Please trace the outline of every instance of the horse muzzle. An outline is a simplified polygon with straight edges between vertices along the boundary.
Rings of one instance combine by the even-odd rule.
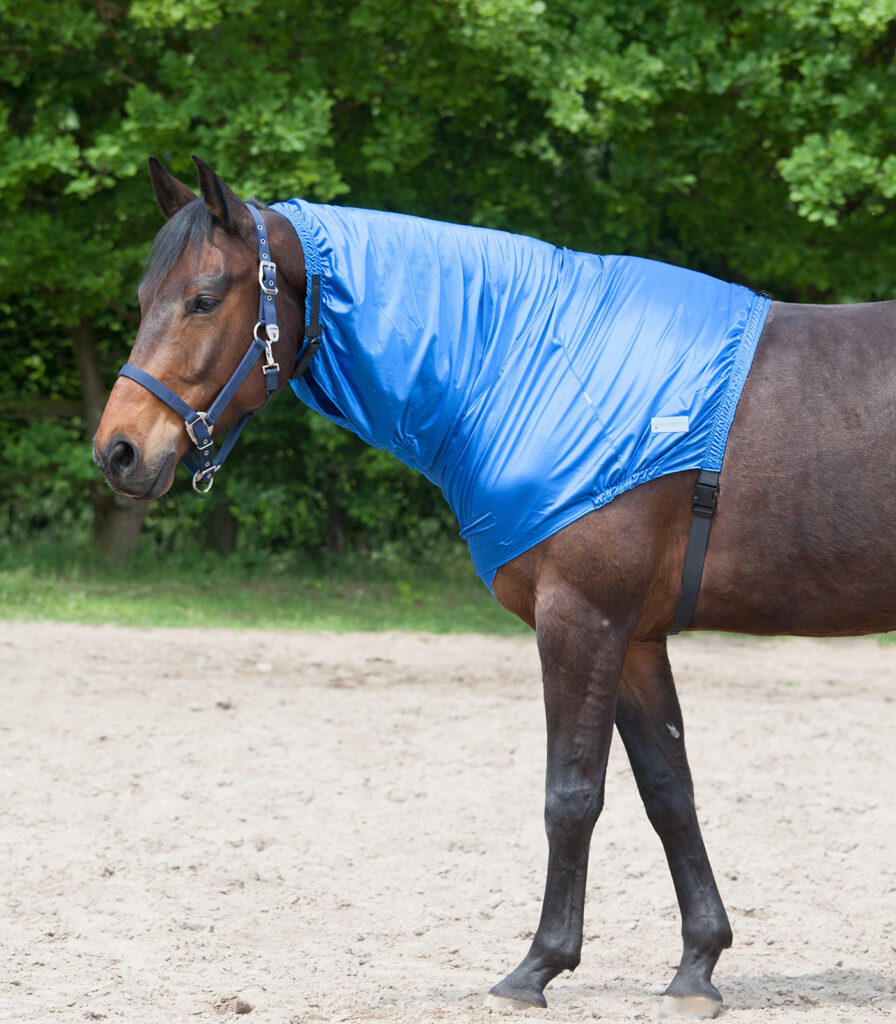
[[[178,463],[178,453],[173,445],[167,453],[163,451],[151,459],[145,458],[138,445],[124,434],[117,434],[101,449],[94,439],[93,459],[104,475],[111,488],[123,496],[143,500],[149,500],[159,497],[169,489],[174,479],[174,472]]]

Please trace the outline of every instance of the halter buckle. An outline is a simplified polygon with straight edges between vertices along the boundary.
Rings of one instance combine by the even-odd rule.
[[[269,260],[259,260],[258,279],[261,290],[265,295],[274,296],[278,294],[278,289],[276,285],[276,263]],[[271,286],[267,285],[264,280],[265,276],[269,271],[271,275]]]
[[[215,425],[208,422],[208,412],[198,412],[195,419],[191,421],[185,420],[185,427],[189,437],[194,445],[201,451],[208,448],[212,443],[211,435]],[[203,423],[207,436],[201,441],[198,439],[194,429],[195,424],[200,421]]]

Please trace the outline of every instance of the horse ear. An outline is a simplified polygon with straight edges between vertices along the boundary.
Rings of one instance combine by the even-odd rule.
[[[164,216],[169,219],[183,207],[197,198],[194,192],[168,172],[156,157],[149,156],[149,169],[150,177],[155,196],[160,209]]]
[[[198,170],[202,198],[213,215],[229,234],[250,229],[252,219],[245,205],[208,164],[195,155],[192,158]]]

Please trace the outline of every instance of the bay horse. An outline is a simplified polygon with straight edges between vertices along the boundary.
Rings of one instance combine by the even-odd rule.
[[[592,832],[603,805],[607,760],[614,723],[625,746],[649,820],[663,843],[681,912],[683,948],[680,964],[663,998],[663,1012],[711,1017],[722,1007],[711,972],[733,937],[701,836],[666,641],[681,597],[697,468],[644,478],[498,564],[489,585],[502,605],[534,629],[542,667],[547,729],[545,824],[550,852],[541,917],[528,953],[488,997],[495,1005],[514,1008],[545,1006],[544,986],[580,962],[587,863]],[[689,628],[766,635],[844,636],[888,631],[896,626],[896,461],[892,456],[896,424],[896,302],[828,306],[770,303],[728,431],[718,501]],[[226,448],[245,420],[288,382],[297,360],[302,378],[318,345],[329,342],[319,323],[321,297],[294,225],[280,212],[243,203],[207,164],[198,159],[199,197],[151,158],[149,176],[165,218],[139,293],[143,318],[127,366],[113,388],[95,438],[94,458],[116,492],[143,500],[165,494],[180,463],[196,445],[194,486],[209,487],[221,460],[210,454],[212,429],[231,429]],[[370,337],[355,362],[389,357],[389,337]]]

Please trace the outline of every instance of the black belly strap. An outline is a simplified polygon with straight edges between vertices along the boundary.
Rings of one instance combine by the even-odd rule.
[[[700,469],[692,505],[692,518],[682,574],[682,592],[669,635],[675,635],[688,628],[692,620],[698,597],[712,519],[716,506],[719,487],[719,471]]]

